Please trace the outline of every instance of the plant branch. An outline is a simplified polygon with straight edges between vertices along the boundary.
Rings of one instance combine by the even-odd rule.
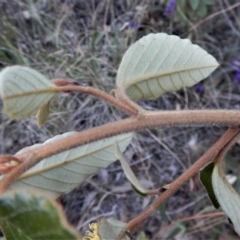
[[[218,216],[225,216],[226,218],[226,214],[224,212],[220,211],[218,212],[214,212],[203,214],[199,214],[192,216],[183,218],[175,221],[168,225],[161,228],[157,233],[156,235],[155,233],[155,237],[158,237],[160,234],[161,233],[165,232],[166,230],[175,225],[179,223],[180,223],[193,220],[207,218],[212,218]]]
[[[23,173],[20,171],[15,174],[14,170],[20,168],[27,170],[39,162],[43,159],[56,154],[94,141],[124,133],[152,127],[164,127],[177,126],[181,127],[201,125],[238,126],[240,122],[240,112],[233,110],[188,110],[184,111],[161,111],[153,112],[145,111],[144,114],[137,117],[132,117],[107,124],[84,131],[53,142],[15,156],[24,163],[20,164],[0,181],[0,194],[16,179]]]
[[[144,219],[145,220],[167,199],[177,190],[189,179],[196,173],[216,156],[219,152],[223,148],[239,133],[240,129],[238,128],[229,128],[215,144],[206,152],[187,170],[175,180],[171,183],[169,189],[168,189],[164,192],[143,212],[135,218],[130,221],[125,228],[126,231],[130,231],[132,233],[136,230],[139,225],[143,223]]]
[[[51,81],[57,86],[59,91],[62,92],[70,92],[74,91],[89,94],[95,96],[104,100],[110,103],[131,115],[137,115],[138,113],[135,109],[110,95],[98,89],[92,87],[86,86],[81,86],[75,85],[75,82],[71,80],[65,79],[55,79]]]

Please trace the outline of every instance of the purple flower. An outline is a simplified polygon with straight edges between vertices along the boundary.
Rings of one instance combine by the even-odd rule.
[[[237,83],[240,83],[240,62],[236,60],[233,60],[231,64],[234,70],[234,77],[233,81]]]
[[[128,23],[128,27],[132,29],[137,29],[139,27],[139,23],[133,21],[129,21]]]
[[[169,0],[167,5],[165,9],[164,10],[164,14],[169,17],[171,16],[173,12],[176,5],[176,0]]]
[[[240,83],[240,69],[236,71],[235,70],[234,78],[234,82],[239,83]]]
[[[204,91],[204,89],[203,85],[199,84],[198,84],[194,86],[194,90],[198,93],[203,93]]]

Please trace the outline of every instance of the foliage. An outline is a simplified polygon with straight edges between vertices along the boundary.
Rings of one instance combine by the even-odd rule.
[[[35,192],[23,191],[24,190],[20,190],[13,192],[9,192],[3,195],[0,199],[0,224],[6,239],[17,239],[21,240],[28,239],[35,239],[33,240],[42,239],[79,239],[80,237],[76,230],[69,225],[64,218],[62,210],[54,201],[47,197],[40,195]]]
[[[38,113],[41,117],[42,111],[44,116],[39,125],[43,123],[47,116],[45,108],[55,95],[62,93],[76,92],[87,93],[103,99],[131,115],[130,117],[77,133],[68,133],[57,136],[41,144],[25,148],[13,156],[9,155],[1,156],[0,161],[0,168],[4,175],[0,183],[1,200],[4,201],[4,194],[8,187],[33,186],[42,189],[47,189],[47,193],[56,196],[60,193],[68,191],[81,182],[88,176],[107,166],[117,158],[121,161],[125,174],[136,190],[143,195],[156,195],[157,197],[149,207],[135,218],[126,223],[111,218],[100,220],[98,225],[91,229],[98,232],[94,235],[88,234],[85,238],[93,239],[97,237],[101,239],[129,239],[139,226],[168,198],[204,166],[214,159],[215,165],[213,171],[209,173],[212,183],[213,190],[220,205],[226,213],[231,208],[224,197],[220,202],[221,195],[227,192],[226,196],[234,196],[235,202],[239,198],[224,179],[223,173],[219,174],[219,160],[236,140],[239,132],[238,124],[240,119],[240,111],[230,110],[196,110],[174,111],[149,111],[142,108],[136,101],[144,98],[154,99],[165,93],[194,85],[205,78],[219,66],[216,59],[201,48],[187,40],[161,33],[147,35],[140,39],[128,49],[123,58],[117,74],[115,94],[116,98],[97,89],[85,86],[80,86],[70,79],[55,79],[50,81],[39,73],[26,67],[18,66],[8,67],[1,72],[0,77],[1,96],[3,100],[5,112],[12,118],[17,119]],[[132,131],[144,129],[151,127],[164,127],[198,125],[200,124],[209,125],[217,124],[230,127],[225,134],[189,168],[179,177],[171,183],[159,189],[148,190],[142,187],[128,165],[122,154],[132,138]],[[47,198],[29,192],[23,193],[24,205],[31,205],[31,198],[45,202]],[[236,209],[228,214],[233,221],[235,229],[239,228],[238,218],[231,216],[239,209],[236,203]],[[184,234],[185,228],[180,225],[171,229],[170,235],[178,233]],[[14,209],[18,208],[18,195],[9,192],[8,198],[16,200],[12,204]],[[48,221],[42,223],[44,228],[48,228]],[[22,226],[25,230],[30,222],[26,219],[26,225]],[[8,218],[9,224],[13,224],[12,218]],[[63,232],[59,238],[66,237]],[[2,229],[7,229],[2,222]],[[8,239],[8,233],[4,236]]]

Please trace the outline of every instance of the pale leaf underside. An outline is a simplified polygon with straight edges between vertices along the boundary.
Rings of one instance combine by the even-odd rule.
[[[99,223],[98,232],[101,239],[101,240],[114,239],[118,239],[119,234],[123,231],[126,225],[126,223],[120,221],[113,218],[106,218],[108,219],[102,218]],[[125,240],[129,240],[131,239],[127,236],[126,235],[125,237],[121,239]]]
[[[163,93],[176,91],[184,87],[189,87],[194,85],[206,77],[218,67],[218,64],[215,58],[197,45],[193,44],[187,39],[180,39],[179,37],[162,33],[150,34],[142,38],[130,47],[125,54],[118,70],[117,77],[117,89],[125,89],[127,94],[132,100],[147,99],[155,99],[162,95]]]
[[[240,235],[240,197],[239,195],[233,188],[226,179],[225,175],[224,174],[220,163],[216,163],[212,174],[212,182],[215,195],[220,205],[223,210],[231,220],[234,226],[236,232]]]
[[[5,113],[10,117],[16,119],[21,119],[30,116],[34,115],[39,109],[50,101],[57,92],[56,86],[52,83],[44,76],[38,72],[30,68],[21,66],[12,66],[4,69],[0,74],[0,93],[3,100]]]
[[[22,187],[27,188],[32,188],[44,191],[53,197],[57,197],[63,193],[68,192],[85,180],[89,176],[97,172],[102,168],[106,168],[110,164],[116,160],[114,153],[114,143],[117,142],[121,151],[124,151],[130,142],[132,137],[132,132],[101,140],[62,152],[43,160],[36,165],[21,176],[19,180],[11,185],[10,188],[14,189]],[[75,132],[69,132],[55,137],[46,141],[42,144],[47,144],[72,135],[77,133]],[[41,144],[37,144],[23,149],[15,155],[19,154],[41,146]]]

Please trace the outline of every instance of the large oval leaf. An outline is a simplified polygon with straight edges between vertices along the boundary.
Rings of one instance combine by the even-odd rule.
[[[13,183],[10,187],[16,189],[23,187],[32,188],[44,191],[45,192],[56,198],[63,193],[68,192],[85,180],[89,176],[95,173],[101,168],[105,168],[110,164],[116,160],[114,153],[114,143],[117,142],[121,151],[124,151],[130,142],[132,137],[132,133],[128,133],[108,138],[78,147],[62,152],[50,157],[46,158],[30,169],[19,178],[17,182]],[[43,145],[50,143],[71,135],[76,134],[76,132],[69,132],[50,139],[43,143]],[[41,144],[37,144],[30,147],[27,147],[18,152],[16,155],[20,154],[41,146]]]
[[[212,183],[214,192],[217,199],[220,205],[223,210],[231,220],[234,226],[236,232],[240,235],[240,197],[239,195],[229,183],[226,178],[222,169],[221,162],[222,161],[220,161],[215,164],[212,175]]]
[[[127,96],[136,101],[140,99],[155,99],[166,92],[172,92],[180,89],[184,87],[189,87],[194,85],[201,80],[205,78],[219,66],[219,65],[214,57],[209,54],[199,46],[191,43],[188,39],[181,39],[176,36],[163,33],[158,33],[156,34],[150,34],[140,39],[128,49],[123,58],[118,70],[116,83],[117,87],[117,92],[121,90],[126,91]]]
[[[7,239],[25,240],[56,239],[61,240],[70,239],[74,240],[80,239],[80,237],[76,230],[68,224],[64,217],[62,209],[52,200],[48,198],[32,192],[26,192],[21,190],[17,192],[10,192],[0,198],[0,224],[6,238]]]
[[[4,108],[5,113],[10,117],[14,119],[21,119],[35,114],[40,108],[48,103],[53,97],[56,94],[57,90],[56,86],[44,76],[38,72],[30,68],[21,66],[12,66],[4,69],[0,74],[0,94],[3,100]]]

